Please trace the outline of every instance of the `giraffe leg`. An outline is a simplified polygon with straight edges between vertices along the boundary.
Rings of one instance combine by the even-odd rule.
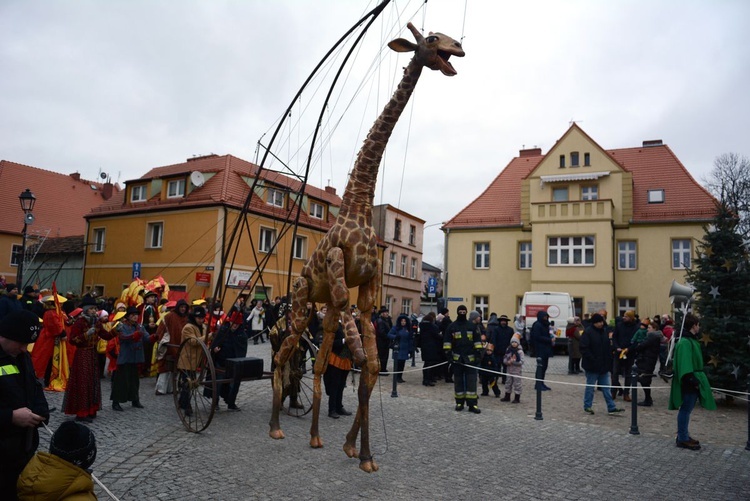
[[[347,435],[344,450],[349,457],[354,457],[356,453],[356,438],[361,429],[361,446],[359,454],[360,464],[360,469],[368,473],[378,471],[378,466],[371,455],[369,439],[369,400],[378,377],[380,368],[374,328],[371,322],[362,322],[362,337],[365,354],[365,363],[361,366],[361,373],[358,390],[358,410],[352,427]],[[376,275],[366,284],[360,285],[358,299],[358,308],[364,312],[370,312],[376,298],[376,294],[379,289],[380,263],[378,262]]]
[[[313,413],[310,432],[311,437],[309,445],[313,448],[319,448],[323,447],[323,443],[319,433],[319,421],[320,407],[322,395],[321,384],[321,377],[328,365],[328,357],[330,353],[340,316],[340,312],[329,305],[328,311],[323,320],[324,335],[323,340],[319,349],[313,371],[314,375],[313,384],[313,404],[312,411]]]
[[[273,392],[272,415],[269,423],[270,427],[269,436],[275,439],[282,439],[286,437],[280,427],[279,417],[282,400],[283,383],[282,376],[282,369],[297,348],[300,336],[307,326],[309,319],[306,314],[306,306],[309,290],[309,284],[305,278],[301,277],[294,283],[293,297],[291,334],[285,339],[274,358],[275,365],[272,383]]]

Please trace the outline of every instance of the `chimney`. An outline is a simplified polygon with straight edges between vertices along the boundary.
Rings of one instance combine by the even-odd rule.
[[[326,186],[325,188],[325,192],[329,193],[335,196],[336,194],[336,190],[334,187],[330,186]]]
[[[660,139],[656,139],[658,140],[644,140],[642,143],[642,147],[646,148],[649,147],[662,146],[664,142]]]
[[[80,181],[80,173],[76,172],[72,173],[71,172],[70,176],[73,180],[78,181]]]
[[[519,155],[520,157],[541,156],[542,152],[541,148],[533,148],[529,149],[523,149],[519,151]]]
[[[101,195],[104,200],[109,200],[112,196],[114,187],[112,183],[108,182],[102,185]]]

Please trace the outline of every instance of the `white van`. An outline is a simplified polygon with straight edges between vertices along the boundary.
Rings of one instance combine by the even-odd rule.
[[[522,300],[520,315],[525,317],[526,325],[526,331],[525,336],[527,340],[532,326],[537,321],[537,313],[540,311],[546,311],[549,316],[550,323],[554,322],[555,332],[556,337],[555,346],[567,348],[568,340],[565,334],[565,330],[568,319],[575,316],[575,312],[573,300],[569,293],[563,292],[535,291],[531,292],[526,292]]]

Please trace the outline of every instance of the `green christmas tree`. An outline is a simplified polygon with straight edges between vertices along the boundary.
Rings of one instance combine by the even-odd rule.
[[[701,317],[701,329],[698,337],[703,349],[705,369],[712,387],[737,391],[746,391],[748,374],[750,367],[750,268],[747,245],[736,230],[739,220],[722,202],[717,205],[717,215],[711,226],[707,227],[703,240],[698,245],[699,256],[687,274],[688,281],[695,289],[693,309]],[[730,398],[734,393],[725,393]]]

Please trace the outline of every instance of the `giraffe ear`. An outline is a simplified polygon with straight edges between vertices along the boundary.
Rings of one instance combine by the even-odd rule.
[[[397,52],[407,52],[416,51],[417,45],[407,40],[402,38],[398,38],[388,43],[388,46],[393,50]]]

